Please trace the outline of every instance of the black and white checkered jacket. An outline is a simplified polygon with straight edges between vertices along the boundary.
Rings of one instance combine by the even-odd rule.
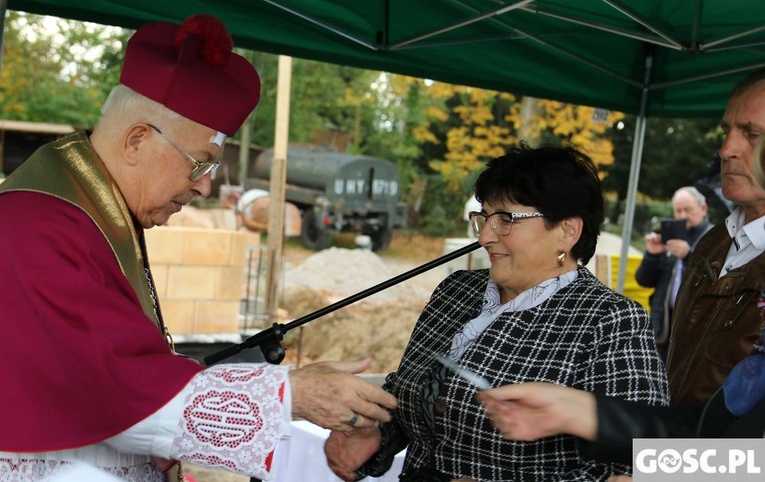
[[[629,472],[629,467],[604,465],[582,460],[577,453],[574,436],[549,437],[535,442],[505,441],[491,425],[482,408],[474,399],[476,389],[459,377],[447,374],[435,405],[435,433],[428,428],[422,406],[423,387],[433,376],[435,354],[447,354],[453,337],[466,323],[478,315],[488,280],[488,270],[455,272],[439,285],[419,318],[397,371],[387,377],[385,386],[400,402],[393,421],[382,425],[383,447],[361,470],[360,474],[379,475],[387,470],[395,453],[407,447],[405,470],[426,466],[436,468],[455,478],[466,477],[482,481],[543,481],[606,480],[609,474]],[[656,405],[668,403],[666,376],[656,351],[649,316],[640,305],[607,288],[585,269],[580,269],[577,279],[544,302],[528,310],[503,313],[480,334],[458,362],[488,379],[493,386],[532,381],[552,382],[606,395]]]

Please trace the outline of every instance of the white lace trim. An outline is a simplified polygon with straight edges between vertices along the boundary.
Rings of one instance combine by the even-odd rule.
[[[288,430],[279,391],[283,387],[289,391],[287,366],[248,364],[233,364],[209,368],[196,376],[184,390],[185,398],[176,436],[172,442],[171,457],[264,479],[268,476],[267,458],[274,450],[281,435]],[[77,461],[86,462],[120,479],[135,482],[165,482],[165,475],[149,456],[123,453],[103,443],[75,449],[43,453],[16,453],[0,452],[0,482],[25,482],[50,480]],[[289,393],[284,393],[284,401],[289,403]]]
[[[27,459],[13,457],[15,458],[0,458],[0,481],[7,482],[42,482],[51,480],[66,469],[72,466],[73,461],[59,460]],[[147,462],[143,464],[126,467],[97,467],[100,469],[122,480],[133,482],[165,482],[166,478],[162,471],[152,462]]]
[[[211,467],[215,467],[259,478],[266,478],[268,474],[267,458],[274,450],[284,429],[284,420],[279,390],[287,382],[288,367],[273,365],[257,365],[233,364],[228,366],[224,365],[209,368],[195,377],[190,384],[178,433],[171,448],[171,457]]]
[[[12,462],[17,462],[21,460],[38,460],[64,462],[68,462],[79,461],[97,467],[126,467],[150,463],[153,459],[148,455],[144,455],[129,453],[123,453],[105,444],[96,444],[73,449],[48,452],[26,453],[4,452],[0,451],[0,459],[6,459]]]

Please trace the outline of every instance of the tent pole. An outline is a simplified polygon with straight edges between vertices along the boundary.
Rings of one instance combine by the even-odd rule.
[[[646,109],[652,65],[653,54],[649,53],[646,57],[645,68],[645,79],[641,99],[640,110],[636,122],[629,179],[628,183],[627,200],[623,222],[622,237],[622,243],[619,263],[616,292],[624,294],[624,289],[629,251],[633,225],[637,191],[646,127]]]
[[[289,133],[289,116],[292,70],[292,57],[280,55],[278,59],[278,84],[275,128],[274,155],[270,175],[268,226],[268,257],[267,268],[265,309],[271,321],[275,319],[278,306],[279,281],[282,269],[281,263],[283,250],[284,237],[285,190]]]

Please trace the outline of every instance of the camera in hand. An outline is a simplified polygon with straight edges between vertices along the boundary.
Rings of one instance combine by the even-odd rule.
[[[665,243],[670,240],[675,239],[679,239],[686,240],[686,220],[662,219],[660,226],[660,234],[662,239],[662,243]]]

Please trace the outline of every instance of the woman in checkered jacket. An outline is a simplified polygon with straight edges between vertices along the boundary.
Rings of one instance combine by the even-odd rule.
[[[593,255],[603,219],[603,199],[597,170],[588,156],[573,148],[543,147],[532,149],[522,144],[504,156],[491,160],[476,182],[475,192],[483,210],[470,213],[470,221],[492,262],[489,270],[455,272],[439,285],[418,320],[397,371],[388,375],[384,388],[397,397],[400,403],[391,422],[348,434],[332,433],[325,447],[330,467],[345,481],[384,474],[398,451],[407,448],[402,480],[448,480],[466,478],[482,481],[542,481],[605,480],[612,474],[624,473],[629,467],[585,461],[578,454],[574,436],[560,435],[530,442],[508,441],[494,428],[476,397],[477,388],[448,370],[435,359],[441,354],[488,380],[492,387],[534,381],[549,382],[654,405],[664,405],[668,402],[666,378],[654,344],[650,319],[643,307],[605,287],[584,266]]]

